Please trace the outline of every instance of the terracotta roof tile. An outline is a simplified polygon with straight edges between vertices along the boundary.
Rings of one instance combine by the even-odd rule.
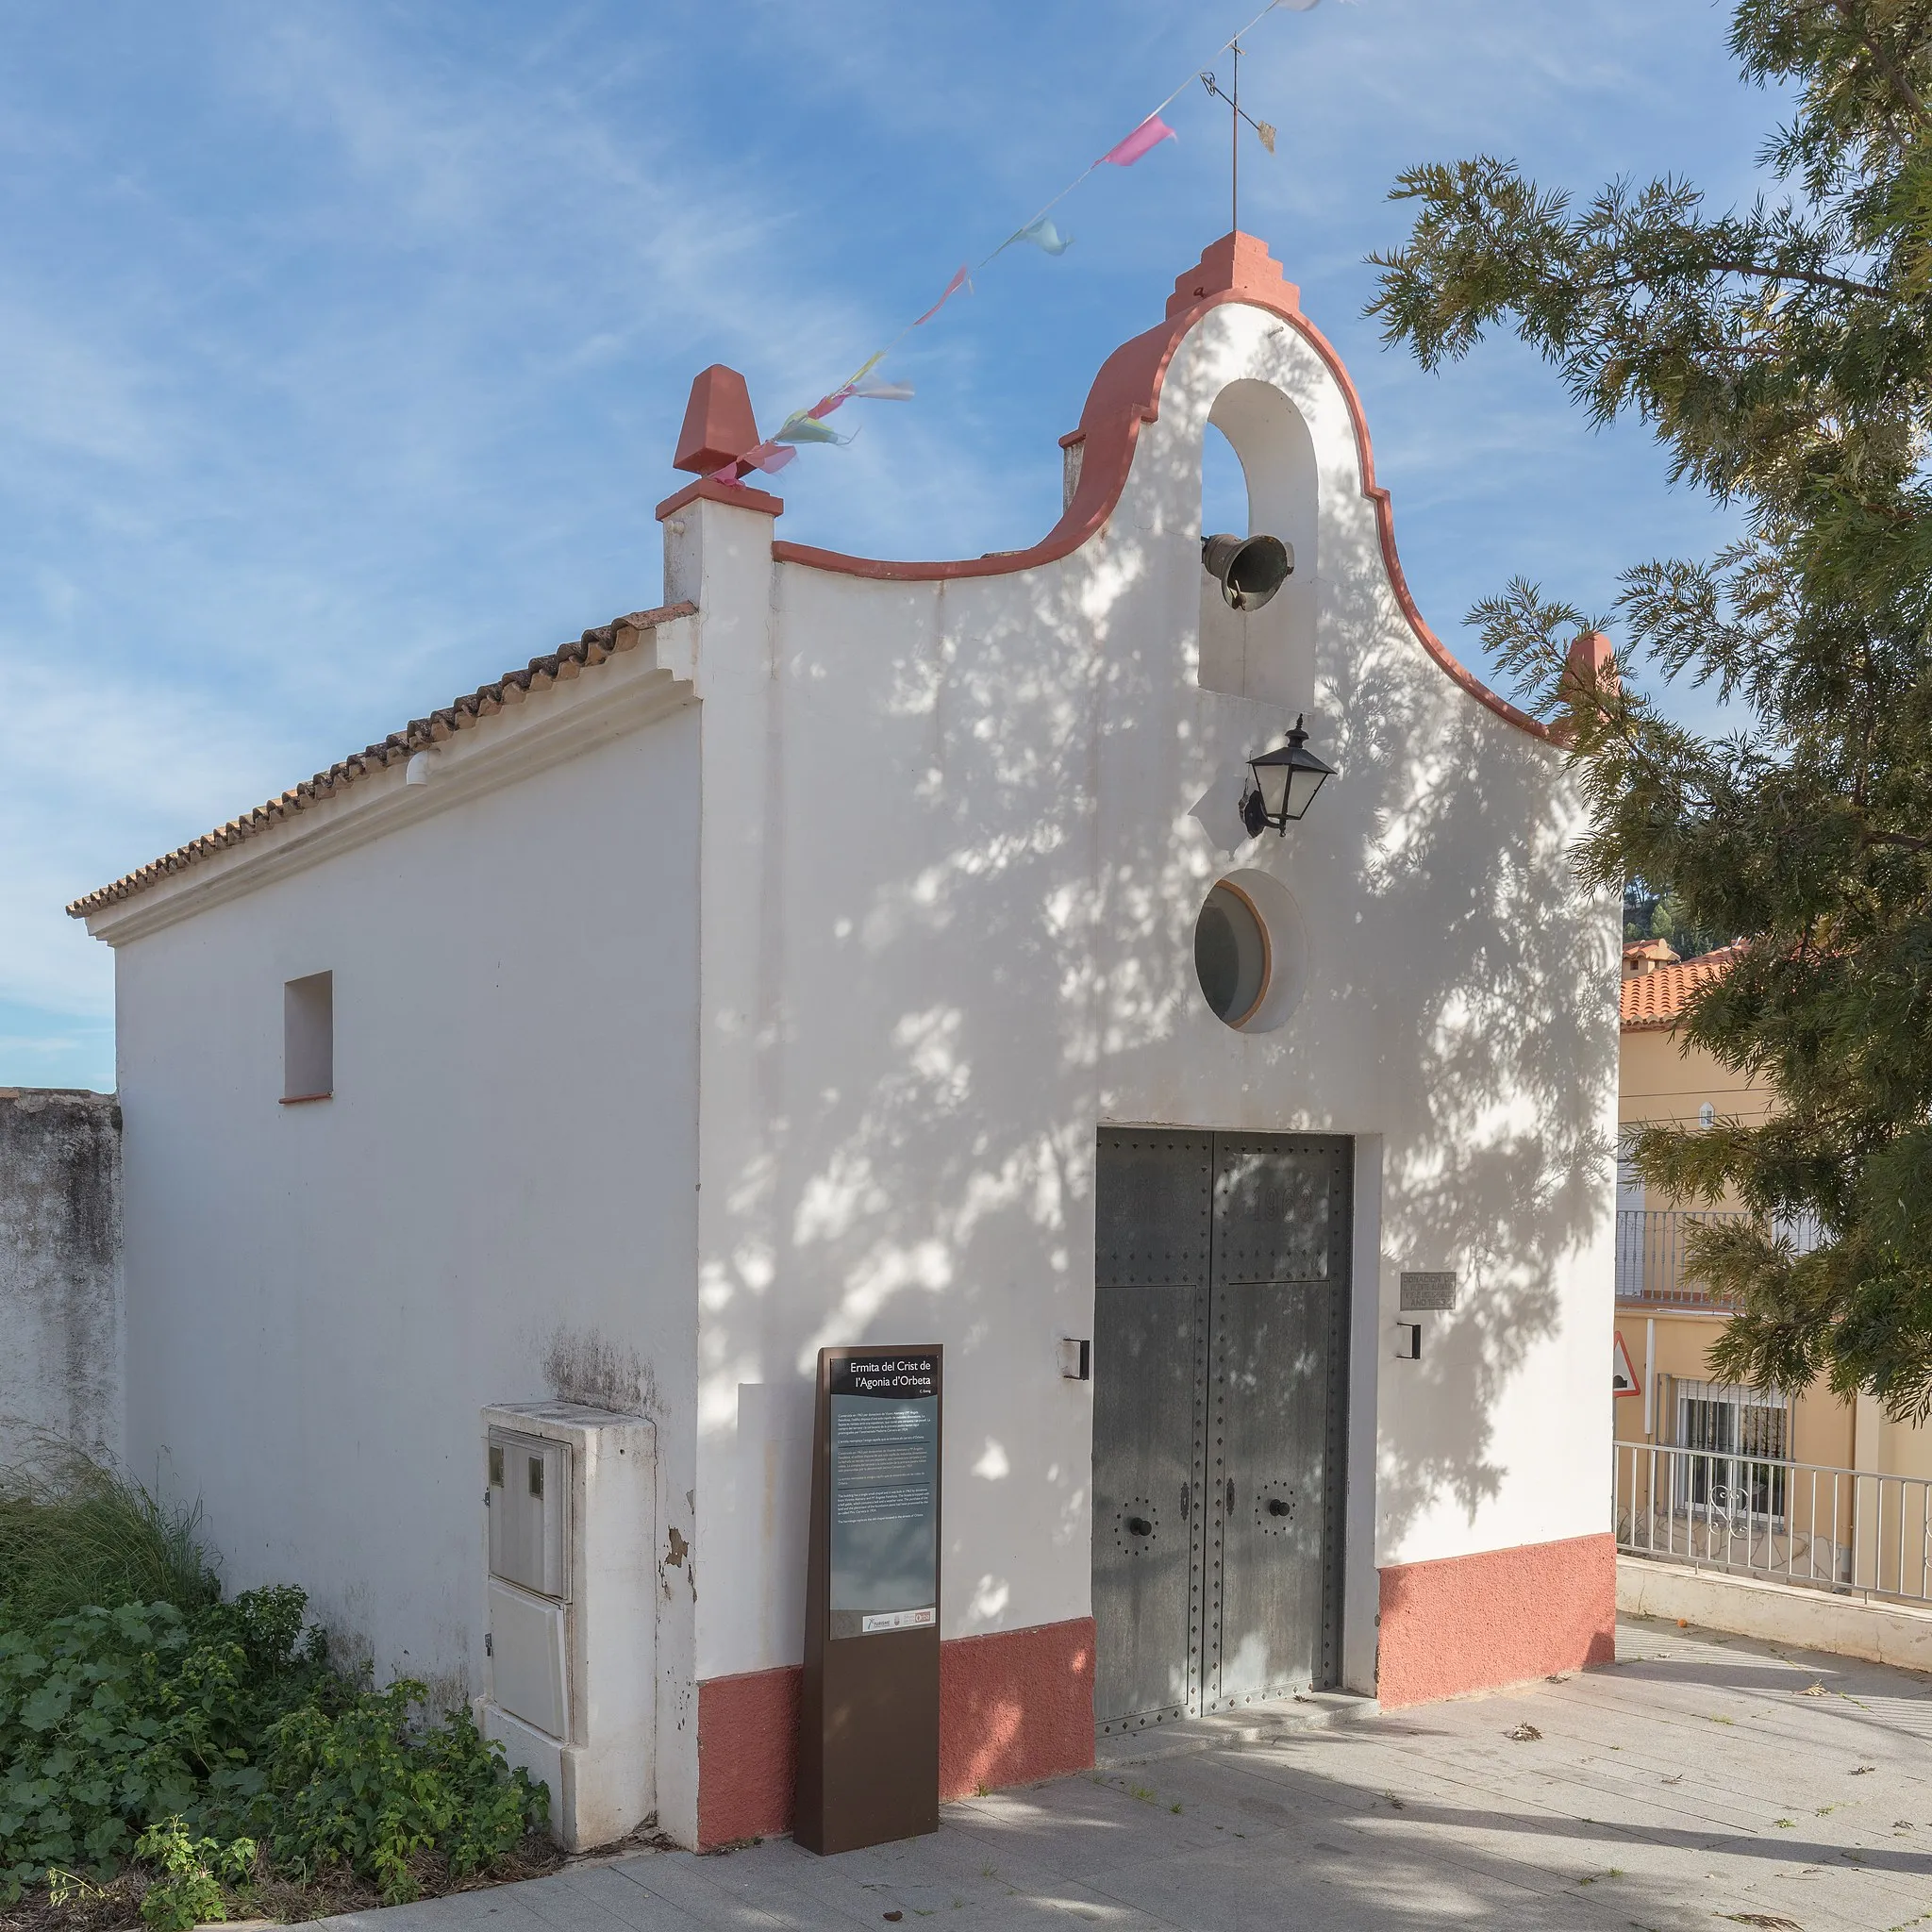
[[[1624,974],[1621,981],[1621,1025],[1624,1030],[1668,1027],[1677,1023],[1695,990],[1727,971],[1741,952],[1741,944],[1735,944],[1674,964],[1657,966],[1653,971]]]
[[[1645,971],[1650,966],[1679,963],[1680,957],[1665,941],[1653,940],[1625,942],[1623,951],[1624,972]]]
[[[508,705],[574,678],[636,644],[639,635],[671,620],[695,613],[695,605],[686,602],[623,616],[503,676],[355,754],[226,824],[67,906],[70,916],[82,917],[120,901],[326,799],[375,770],[383,769],[477,724]]]

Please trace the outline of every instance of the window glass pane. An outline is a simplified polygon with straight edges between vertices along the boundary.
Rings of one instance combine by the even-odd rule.
[[[1246,895],[1224,882],[1210,891],[1196,923],[1194,955],[1197,977],[1209,1008],[1227,1024],[1239,1027],[1252,1016],[1267,989],[1270,967],[1270,949],[1266,932]]]

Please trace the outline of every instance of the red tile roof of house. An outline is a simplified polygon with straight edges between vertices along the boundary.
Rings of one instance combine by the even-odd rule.
[[[1741,952],[1742,945],[1736,943],[1675,964],[1660,965],[1648,972],[1626,973],[1621,981],[1621,1026],[1625,1030],[1670,1027],[1677,1023],[1695,990],[1727,971]]]
[[[1652,970],[1656,966],[1679,963],[1680,956],[1663,940],[1627,941],[1623,950],[1624,971],[1629,973]]]

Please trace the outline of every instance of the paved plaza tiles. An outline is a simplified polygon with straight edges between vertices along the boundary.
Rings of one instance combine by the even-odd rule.
[[[1247,1932],[1247,1928],[1650,1927],[1890,1928],[1932,1922],[1932,1678],[1653,1622],[1624,1621],[1615,1665],[1488,1696],[1388,1714],[1266,1712],[1219,1736],[1162,1738],[1162,1756],[947,1806],[935,1836],[821,1860],[782,1839],[705,1857],[674,1852],[580,1861],[541,1879],[328,1922],[362,1932],[683,1932],[683,1928],[1063,1927]]]

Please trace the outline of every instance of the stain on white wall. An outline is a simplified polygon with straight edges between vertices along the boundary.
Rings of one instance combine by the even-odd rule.
[[[114,1095],[49,1090],[0,1090],[0,1463],[43,1463],[65,1444],[111,1461],[122,1448],[123,1331],[121,1268],[121,1111]]]

